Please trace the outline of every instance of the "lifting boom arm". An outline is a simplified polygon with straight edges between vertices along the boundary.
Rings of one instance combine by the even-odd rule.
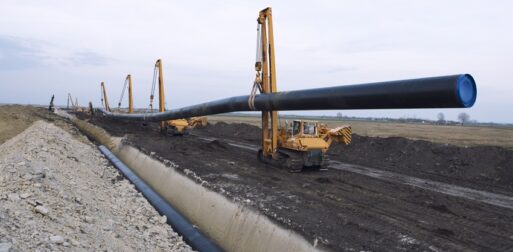
[[[132,79],[130,74],[128,74],[126,78],[127,78],[128,82],[129,101],[129,113],[133,113],[133,96],[132,83]]]
[[[258,22],[257,39],[259,39],[257,47],[257,60],[255,64],[255,69],[258,74],[254,84],[259,85],[259,90],[264,94],[274,93],[277,92],[276,83],[276,70],[274,48],[274,42],[272,16],[272,11],[270,7],[260,11],[257,21]],[[277,150],[278,124],[277,111],[273,110],[266,110],[262,112],[262,150],[264,155],[267,156],[273,155]]]
[[[188,118],[187,119],[183,118],[175,118],[171,120],[160,120],[160,126],[161,132],[170,135],[183,135],[188,134],[188,130],[195,127],[195,126],[204,125],[207,123],[206,118]],[[154,76],[152,86],[152,90],[150,98],[150,108],[152,108],[153,99],[154,95],[156,79],[156,75],[158,74],[159,93],[159,113],[163,113],[166,111],[165,106],[164,84],[163,77],[162,60],[158,59],[155,64],[154,72]]]
[[[158,59],[155,64],[155,68],[158,69],[158,73],[159,93],[159,112],[165,112],[164,84],[163,78],[162,61],[161,59]],[[160,122],[160,127],[161,131],[164,131],[165,129],[165,122],[163,121]]]
[[[118,105],[118,110],[120,110],[122,101],[124,96],[125,91],[128,87],[129,98],[128,99],[128,113],[133,113],[133,102],[132,85],[132,81],[131,76],[132,75],[128,74],[125,79],[124,84],[121,95]]]
[[[110,112],[110,110],[107,97],[105,86],[104,82],[101,82],[102,94],[102,98],[101,100],[105,108],[105,110]]]

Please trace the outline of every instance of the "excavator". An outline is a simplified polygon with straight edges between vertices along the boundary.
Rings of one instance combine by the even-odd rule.
[[[190,130],[197,126],[206,126],[208,122],[206,117],[194,117],[190,118],[178,119],[164,121],[160,122],[160,128],[161,132],[167,135],[178,136],[188,135]],[[163,79],[162,60],[158,59],[155,64],[151,95],[150,96],[150,110],[153,111],[153,103],[156,81],[156,76],[158,73],[159,95],[159,112],[164,112],[165,110],[164,83]]]
[[[262,111],[262,144],[261,148],[258,152],[258,159],[262,162],[281,167],[285,167],[291,172],[300,172],[306,169],[327,170],[327,152],[330,146],[334,141],[346,144],[350,144],[352,131],[350,126],[346,125],[337,127],[333,129],[329,129],[326,124],[313,121],[295,120],[291,123],[287,123],[283,126],[278,127],[278,115],[277,111]],[[248,103],[250,108],[254,108],[254,101],[257,91],[261,93],[266,94],[277,92],[275,55],[274,46],[272,13],[272,9],[269,7],[259,12],[257,20],[258,24],[257,29],[257,54],[255,66],[256,76]]]

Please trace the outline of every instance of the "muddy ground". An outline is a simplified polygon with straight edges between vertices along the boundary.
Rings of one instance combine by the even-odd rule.
[[[231,124],[221,123],[194,130],[192,135],[181,137],[168,137],[159,134],[156,123],[145,127],[138,123],[123,123],[97,117],[90,120],[116,136],[126,136],[126,142],[146,152],[178,164],[181,170],[191,170],[208,183],[208,187],[235,200],[251,206],[282,225],[295,230],[311,241],[316,241],[330,249],[340,251],[513,251],[513,210],[421,189],[398,183],[387,182],[359,174],[331,169],[326,172],[291,173],[258,162],[254,151],[233,146],[227,143],[233,141],[258,145],[260,130],[256,127],[244,124]],[[400,138],[382,138],[362,137],[355,135],[351,146],[336,145],[330,151],[330,159],[364,165],[377,169],[388,170],[407,175],[513,196],[511,184],[513,167],[512,160],[513,152],[495,147],[464,148]],[[213,141],[205,141],[202,137],[218,138]]]

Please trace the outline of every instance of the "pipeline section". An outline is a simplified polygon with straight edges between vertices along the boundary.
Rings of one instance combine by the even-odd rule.
[[[376,109],[402,109],[425,108],[467,108],[474,105],[477,94],[477,90],[475,82],[472,76],[468,74],[456,75],[384,82],[341,86],[280,92],[256,95],[252,110],[249,101],[250,96],[237,96],[157,113],[124,114],[108,112],[103,109],[99,109],[107,118],[135,121],[159,121],[234,112],[249,111],[323,110]]]
[[[106,147],[100,144],[99,149],[122,174],[134,185],[157,210],[161,214],[165,215],[167,218],[167,223],[171,225],[174,230],[182,236],[186,243],[190,245],[194,250],[201,251],[224,251],[204,235],[199,230],[195,229],[191,223],[168,203],[132,171],[111,152]]]

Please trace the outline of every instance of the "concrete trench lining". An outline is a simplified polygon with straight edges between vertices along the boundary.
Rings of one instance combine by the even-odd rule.
[[[100,145],[99,149],[110,162],[137,188],[156,209],[161,214],[167,216],[167,223],[171,225],[176,232],[183,236],[184,241],[190,245],[194,250],[201,251],[208,251],[217,252],[222,250],[208,238],[197,229],[182,215],[161,197],[128,167],[116,157],[113,153],[109,151],[107,147]]]
[[[166,166],[159,161],[150,157],[133,147],[126,145],[120,145],[113,152],[130,167],[140,177],[165,199],[170,202],[183,214],[194,223],[213,240],[227,251],[312,251],[317,249],[302,237],[291,230],[287,230],[275,224],[265,216],[244,206],[234,203],[225,197],[198,184],[174,169]]]
[[[298,251],[320,251],[325,250],[317,246],[315,242],[311,243],[293,230],[286,229],[275,223],[267,217],[248,207],[234,202],[222,195],[208,189],[194,181],[185,175],[131,146],[123,144],[120,140],[109,136],[103,129],[73,117],[69,118],[82,132],[106,146],[140,178],[170,204],[195,225],[214,242],[220,246],[226,251]]]

